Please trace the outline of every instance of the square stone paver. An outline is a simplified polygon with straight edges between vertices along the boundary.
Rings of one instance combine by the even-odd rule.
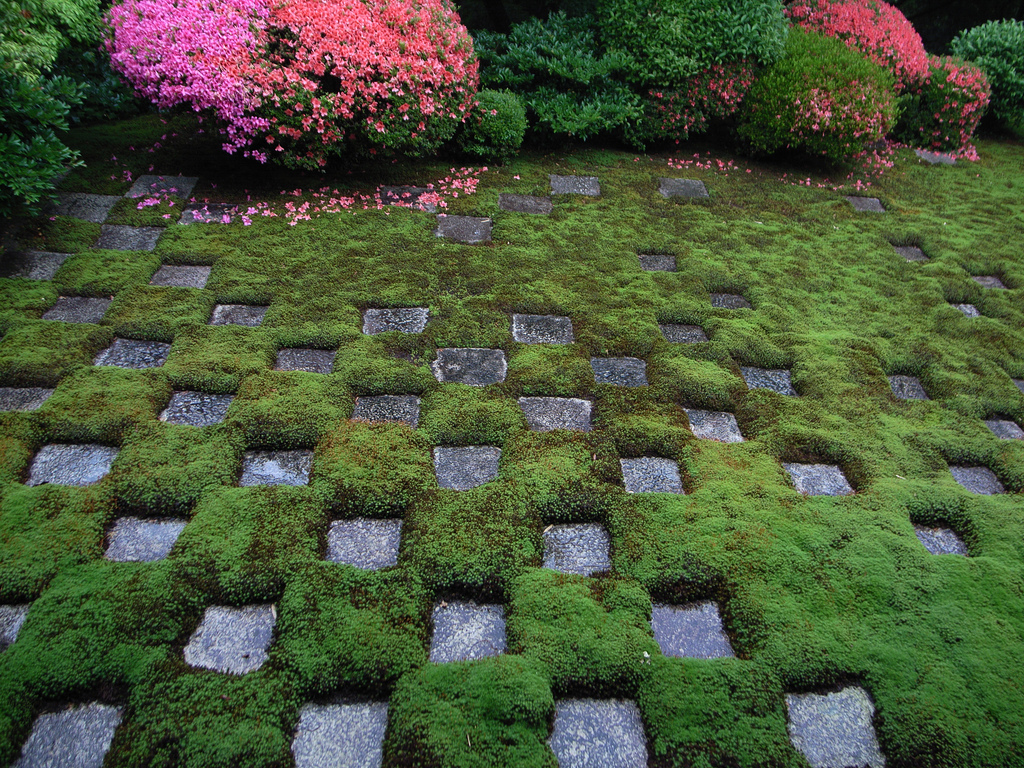
[[[164,364],[171,348],[171,344],[166,343],[134,340],[116,338],[110,346],[98,353],[94,359],[94,366],[111,366],[129,369],[143,369],[159,367]]]
[[[431,213],[436,212],[437,206],[435,202],[425,202],[420,200],[423,196],[436,191],[428,187],[406,186],[383,186],[378,191],[379,200],[385,205],[395,205]]]
[[[744,438],[733,413],[685,408],[692,433],[697,437],[703,439],[709,439],[727,443],[743,442]]]
[[[6,387],[0,387],[0,412],[25,411],[32,411],[37,409],[54,393],[53,389],[33,387],[22,388]]]
[[[544,197],[506,193],[499,193],[499,208],[506,211],[542,215],[549,215],[553,209],[552,197]]]
[[[646,375],[646,362],[640,359],[631,357],[621,358],[591,358],[590,362],[594,373],[596,383],[632,387],[648,385]]]
[[[1024,379],[1011,379],[1015,386],[1024,394]]]
[[[968,551],[966,545],[951,529],[940,527],[929,527],[914,525],[915,533],[922,545],[933,555],[942,555],[946,554],[968,556]]]
[[[956,482],[970,492],[982,495],[993,495],[1005,493],[1005,488],[992,470],[982,466],[954,466],[950,465],[949,469]]]
[[[498,476],[501,448],[488,446],[443,447],[434,447],[433,456],[436,476],[439,485],[443,488],[461,491],[472,489],[491,481]]]
[[[209,266],[185,265],[162,265],[152,277],[149,284],[154,286],[181,287],[200,289],[206,287],[212,268]]]
[[[56,485],[77,486],[93,485],[109,473],[113,462],[119,452],[118,448],[95,444],[48,444],[39,450],[33,459],[29,472],[28,486],[36,486],[48,483]]]
[[[754,367],[741,367],[741,374],[749,389],[766,389],[787,396],[799,396],[792,385],[790,371],[785,369],[765,369]]]
[[[239,486],[274,485],[304,486],[308,484],[313,458],[313,450],[303,449],[247,451],[244,455],[242,475],[239,482]]]
[[[178,221],[178,225],[205,224],[229,224],[233,219],[233,215],[237,209],[236,205],[224,203],[191,203],[185,206]]]
[[[259,669],[268,658],[267,652],[273,640],[273,632],[276,621],[276,609],[270,604],[237,607],[219,606],[206,607],[202,621],[191,636],[184,650],[184,659],[190,666],[204,668],[220,672],[241,675]]]
[[[646,271],[661,272],[677,272],[677,261],[675,255],[661,254],[638,254],[638,259],[642,270]]]
[[[376,701],[339,701],[327,704],[306,704],[300,710],[300,716],[291,748],[297,768],[381,768],[383,756],[383,743],[387,725],[388,703]]]
[[[841,469],[837,465],[823,464],[783,463],[783,467],[789,475],[797,491],[807,496],[839,496],[850,495],[854,492]]]
[[[894,246],[895,251],[908,262],[920,262],[929,261],[928,257],[921,248],[914,246]]]
[[[1024,430],[1016,423],[1010,420],[1000,419],[991,419],[984,422],[992,433],[1001,439],[1024,439]]]
[[[710,293],[710,300],[712,307],[726,309],[731,309],[752,308],[752,306],[746,298],[738,294],[720,293]]]
[[[198,177],[147,175],[143,175],[138,177],[125,196],[130,198],[134,198],[165,195],[171,195],[186,199],[190,197],[198,181]]]
[[[198,427],[210,426],[221,422],[225,417],[227,411],[235,396],[191,391],[174,392],[168,405],[159,416],[160,420],[171,424],[186,425]]]
[[[660,324],[659,328],[663,336],[668,342],[673,343],[693,344],[707,342],[709,339],[703,328],[697,325],[679,324]]]
[[[490,242],[493,223],[491,219],[486,218],[440,214],[437,217],[437,227],[435,231],[435,236],[451,239],[461,243],[474,244]]]
[[[76,705],[58,712],[40,714],[35,720],[30,735],[22,747],[21,757],[13,763],[12,768],[101,768],[122,716],[122,708],[99,703],[91,703],[83,705]]]
[[[659,193],[666,198],[672,198],[679,197],[691,199],[709,199],[710,195],[703,181],[698,180],[673,178],[659,178]]]
[[[1007,287],[998,276],[990,275],[985,276],[972,276],[972,279],[984,288],[1007,290]]]
[[[564,573],[588,576],[594,573],[611,570],[612,565],[610,555],[610,537],[604,525],[594,523],[548,525],[543,534],[544,547],[543,558],[543,567]]]
[[[560,768],[646,768],[648,759],[646,739],[639,710],[634,701],[613,699],[564,699],[557,702],[553,730],[549,743]]]
[[[623,475],[625,488],[627,493],[666,493],[683,494],[684,491],[677,463],[670,459],[654,457],[642,457],[638,458],[619,459]]]
[[[512,334],[515,341],[530,344],[568,344],[574,341],[573,325],[570,318],[564,316],[513,314],[512,325]]]
[[[278,351],[274,370],[283,371],[297,371],[324,374],[329,374],[332,370],[337,351],[330,350],[299,348],[283,348]]]
[[[717,605],[713,600],[676,606],[660,604],[653,605],[651,624],[654,637],[663,655],[673,657],[682,657],[706,659],[735,656],[732,647],[724,629]]]
[[[111,302],[111,299],[99,298],[75,297],[59,297],[54,306],[42,315],[42,319],[74,323],[99,323],[102,319]]]
[[[504,381],[507,370],[507,362],[503,351],[499,349],[465,348],[442,348],[437,350],[437,358],[432,362],[431,367],[437,380],[444,383],[459,383],[474,386],[484,386]]]
[[[472,601],[442,601],[435,605],[432,612],[433,629],[429,657],[430,662],[441,663],[478,659],[503,654],[506,649],[504,607],[499,604],[478,604]]]
[[[357,397],[352,419],[373,422],[392,422],[403,423],[415,429],[418,423],[420,408],[420,398],[410,395],[380,395]]]
[[[981,312],[972,304],[952,304],[953,307],[969,318],[981,317]]]
[[[927,400],[929,399],[919,379],[916,377],[908,375],[893,375],[888,377],[893,396],[900,400],[915,399]]]
[[[387,308],[377,309],[373,308],[365,310],[363,321],[363,333],[370,335],[393,331],[412,334],[422,333],[427,323],[429,314],[427,308],[415,307],[407,307],[405,308]]]
[[[92,223],[102,224],[107,218],[112,208],[121,198],[120,196],[102,195],[86,193],[59,193],[59,200],[56,210],[56,215],[68,217]]]
[[[883,768],[885,761],[876,739],[872,722],[874,707],[866,691],[858,686],[850,686],[839,691],[822,694],[810,693],[786,694],[789,736],[794,748],[801,752],[813,768],[845,768],[852,765],[861,768]]]
[[[575,398],[543,397],[520,397],[518,403],[526,418],[530,430],[543,432],[562,429],[587,432],[591,431],[592,402],[588,400]]]
[[[30,606],[26,605],[0,605],[0,652],[15,642],[29,610]]]
[[[188,522],[184,520],[146,519],[123,517],[117,520],[109,535],[109,545],[104,556],[109,560],[123,562],[149,562],[161,560],[167,557]]]
[[[355,518],[346,520],[337,520],[332,522],[328,530],[326,559],[332,562],[348,564],[364,570],[375,570],[396,565],[400,543],[402,520],[397,519]]]
[[[857,196],[845,196],[845,199],[859,212],[865,212],[884,213],[885,209],[881,202],[878,198]]]
[[[209,325],[238,325],[250,327],[256,327],[260,326],[269,307],[264,305],[224,304],[217,304],[214,308]]]
[[[7,253],[0,265],[0,277],[11,278],[17,277],[35,280],[52,280],[60,266],[72,254],[29,250]]]
[[[947,165],[956,165],[956,160],[955,156],[948,153],[935,152],[919,148],[914,150],[917,157],[932,165],[940,164]]]
[[[128,251],[150,251],[154,250],[158,240],[165,230],[161,227],[135,227],[123,225],[110,225],[104,224],[101,228],[101,234],[94,247],[101,249]]]
[[[552,194],[568,194],[588,196],[601,196],[601,191],[598,177],[569,175],[570,176],[556,175],[549,175]]]

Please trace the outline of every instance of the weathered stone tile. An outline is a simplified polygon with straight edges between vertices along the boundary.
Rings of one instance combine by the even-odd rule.
[[[611,570],[612,565],[610,555],[610,536],[604,526],[595,523],[549,525],[543,532],[544,547],[543,560],[543,567],[565,573],[589,576],[595,573]]]
[[[342,699],[329,704],[306,704],[300,710],[300,716],[291,748],[297,768],[380,768],[383,757],[383,743],[387,725],[388,703],[376,701],[350,701]]]
[[[199,177],[173,176],[143,175],[138,177],[128,192],[125,196],[131,198],[167,195],[171,195],[181,198],[188,198],[192,193]]]
[[[592,403],[588,400],[573,398],[543,397],[520,397],[518,403],[525,416],[530,430],[543,432],[561,429],[589,432],[591,428]]]
[[[844,196],[847,201],[859,212],[865,212],[884,213],[885,209],[878,198],[857,196]]]
[[[480,604],[470,601],[441,601],[434,606],[432,614],[433,630],[429,658],[431,662],[442,663],[477,659],[503,654],[506,650],[504,607],[499,604]]]
[[[703,439],[709,439],[728,443],[743,442],[744,438],[733,413],[684,408],[690,423],[690,429],[696,437]]]
[[[933,555],[942,555],[946,554],[968,556],[968,550],[962,540],[950,528],[934,527],[928,527],[916,525],[914,527],[916,536],[923,546]]]
[[[23,605],[0,605],[0,652],[15,642],[31,605],[25,604]]]
[[[308,484],[313,458],[313,451],[306,449],[289,450],[246,451],[243,460],[243,471],[239,483],[241,487],[260,485],[278,485],[301,486]]]
[[[99,249],[130,251],[150,251],[154,250],[158,240],[165,230],[161,227],[135,227],[123,225],[110,225],[104,224],[101,228],[101,234],[95,246]]]
[[[708,659],[735,656],[730,641],[724,630],[717,604],[713,600],[676,606],[661,604],[653,605],[651,624],[654,637],[664,656]]]
[[[683,494],[684,491],[677,463],[670,459],[654,457],[639,457],[641,458],[620,459],[626,493],[666,493]]]
[[[42,315],[42,319],[74,323],[97,323],[101,321],[111,301],[111,299],[79,297],[59,297],[54,306]]]
[[[406,424],[413,428],[417,427],[420,408],[420,400],[417,396],[405,395],[381,395],[379,396],[363,396],[356,399],[353,419],[371,422],[394,422]]]
[[[660,324],[659,327],[664,338],[671,343],[676,343],[693,344],[706,342],[709,340],[703,328],[697,325],[679,324]]]
[[[1016,423],[1010,420],[1000,419],[991,419],[984,422],[992,433],[1001,439],[1024,439],[1024,430]]]
[[[782,463],[784,468],[790,476],[797,491],[807,496],[841,496],[855,493],[841,469],[837,465],[823,464]]]
[[[514,340],[518,342],[532,344],[568,344],[574,341],[573,325],[570,318],[565,316],[513,314],[512,325],[512,332]]]
[[[259,669],[268,658],[268,651],[273,639],[273,632],[276,621],[276,610],[272,604],[239,607],[211,606],[206,608],[202,621],[192,634],[184,650],[184,659],[190,666],[204,668],[220,672],[241,675]]]
[[[552,194],[570,194],[588,196],[601,196],[601,191],[598,177],[567,175],[549,175],[551,186]]]
[[[190,391],[174,392],[167,407],[159,416],[160,420],[173,424],[203,427],[219,423],[223,420],[234,396]]]
[[[22,747],[21,756],[11,768],[101,768],[122,716],[122,708],[98,703],[90,703],[83,705],[76,705],[58,712],[40,714],[35,720],[30,735]]]
[[[228,304],[217,304],[214,308],[209,325],[238,325],[250,327],[258,327],[262,322],[269,307],[258,305]]]
[[[326,559],[332,562],[348,564],[364,570],[375,570],[396,565],[400,544],[402,520],[397,519],[355,518],[346,520],[337,520],[332,522],[328,530]]]
[[[0,387],[0,412],[23,411],[32,411],[37,409],[54,393],[53,389],[33,387],[24,388]]]
[[[894,246],[896,252],[908,262],[922,262],[930,260],[921,248],[914,246]]]
[[[646,739],[639,710],[633,701],[613,699],[564,699],[557,701],[553,730],[549,743],[556,757],[559,768],[646,768],[648,764]]]
[[[631,357],[621,358],[591,358],[590,362],[594,373],[596,383],[632,387],[648,385],[646,375],[646,362],[640,359]]]
[[[499,193],[499,208],[506,211],[542,215],[548,215],[553,211],[552,197],[543,197],[506,193]]]
[[[461,243],[473,244],[490,242],[493,222],[490,218],[485,218],[439,214],[437,218],[437,227],[435,231],[435,236],[451,239]]]
[[[370,335],[393,331],[414,334],[420,333],[424,330],[427,323],[429,314],[427,308],[413,307],[406,308],[388,308],[378,309],[372,308],[365,311],[363,321],[363,333]]]
[[[428,187],[406,186],[384,186],[377,191],[382,203],[386,205],[396,205],[430,213],[436,212],[437,206],[434,202],[420,200],[422,197],[436,191]]]
[[[1024,394],[1024,379],[1011,379],[1015,386]]]
[[[141,519],[133,517],[122,517],[117,520],[108,537],[109,543],[105,555],[108,560],[120,562],[149,562],[161,560],[167,557],[188,522],[184,520],[152,519]]]
[[[953,304],[952,306],[958,310],[968,318],[973,318],[980,317],[981,315],[980,311],[972,304]]]
[[[893,375],[888,377],[889,383],[894,396],[898,399],[904,400],[909,399],[918,399],[927,400],[929,399],[920,381],[917,377],[906,375]]]
[[[659,192],[663,197],[668,198],[681,197],[691,199],[708,199],[710,196],[704,183],[700,180],[671,178],[659,178]]]
[[[972,276],[972,279],[984,288],[1007,290],[1007,287],[998,276],[989,275],[987,276]]]
[[[171,344],[164,343],[116,338],[110,346],[98,353],[94,359],[94,366],[111,366],[129,369],[145,369],[163,366],[171,349]]]
[[[982,466],[954,466],[950,465],[949,469],[957,483],[970,492],[982,495],[993,495],[1005,493],[1005,488],[992,470]]]
[[[47,483],[56,485],[79,486],[93,485],[109,473],[113,462],[119,452],[118,448],[95,444],[48,444],[39,450],[32,462],[29,472],[28,486],[35,486]]]
[[[793,747],[801,752],[813,768],[836,768],[848,766],[867,768],[883,768],[885,760],[879,748],[872,723],[874,707],[866,691],[858,686],[849,686],[839,691],[822,694],[811,693],[785,694],[789,719],[788,730]]]
[[[229,224],[233,220],[233,216],[237,209],[236,205],[224,203],[191,203],[185,206],[178,221],[178,225],[205,224]]]
[[[17,277],[35,280],[52,280],[59,268],[71,254],[30,250],[11,252],[7,253],[0,264],[0,277],[11,278]]]
[[[86,193],[59,193],[59,200],[56,210],[56,215],[68,217],[92,223],[102,224],[107,218],[112,208],[121,198],[118,196],[102,195]]]
[[[712,307],[726,309],[732,309],[753,308],[748,300],[742,296],[737,294],[721,293],[710,293],[710,300]]]
[[[460,491],[468,490],[489,482],[498,476],[501,449],[490,446],[468,446],[464,447],[434,447],[433,456],[437,480],[440,487]]]
[[[638,254],[638,258],[642,270],[647,271],[677,272],[677,264],[676,257],[672,255],[662,254]]]
[[[284,348],[279,350],[276,359],[275,370],[282,371],[298,371],[325,374],[329,374],[332,370],[337,351],[331,350],[296,348]]]
[[[165,265],[160,267],[151,279],[149,284],[155,286],[182,287],[200,289],[204,288],[209,278],[212,268],[208,266],[184,265]]]
[[[741,367],[741,374],[749,389],[766,389],[787,396],[799,396],[792,385],[790,371],[785,369],[765,369],[754,367]]]
[[[914,150],[917,157],[932,165],[940,164],[947,165],[956,165],[956,157],[950,153],[935,152],[919,148]]]
[[[507,370],[507,362],[503,351],[499,349],[465,348],[442,348],[437,350],[437,357],[431,366],[437,381],[445,383],[459,383],[474,386],[484,386],[504,381]]]

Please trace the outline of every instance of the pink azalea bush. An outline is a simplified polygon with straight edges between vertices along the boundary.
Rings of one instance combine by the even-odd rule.
[[[897,132],[898,139],[912,145],[937,150],[949,150],[959,152],[969,149],[969,143],[990,102],[991,90],[984,71],[972,63],[952,57],[929,56],[929,72],[923,83],[912,91],[904,101],[904,109]]]
[[[690,133],[707,131],[712,121],[725,119],[735,114],[754,80],[754,64],[749,59],[737,62],[713,65],[691,78],[685,88],[676,90],[650,90],[647,95],[646,118],[655,139],[687,140]]]

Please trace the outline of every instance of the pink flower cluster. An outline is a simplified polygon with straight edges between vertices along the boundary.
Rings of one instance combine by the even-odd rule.
[[[670,91],[649,91],[648,96],[653,103],[657,127],[656,132],[659,138],[675,139],[677,143],[688,138],[690,132],[702,132],[707,130],[711,120],[727,118],[735,113],[754,80],[754,67],[751,61],[744,60],[737,62],[717,64],[690,79],[688,86],[684,90]]]
[[[890,93],[874,93],[870,99],[862,84],[853,80],[839,88],[825,89],[812,87],[803,99],[796,99],[792,113],[787,120],[792,135],[799,139],[794,145],[828,142],[830,137],[840,138],[848,154],[857,154],[857,147],[882,139],[892,126],[886,116],[892,114],[891,105],[894,98]]]
[[[984,72],[974,64],[956,58],[929,56],[929,72],[925,81],[916,91],[919,104],[916,144],[934,149],[966,150],[988,106],[991,95],[991,90]]]

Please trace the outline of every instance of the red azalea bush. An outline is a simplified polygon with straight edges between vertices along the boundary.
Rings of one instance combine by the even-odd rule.
[[[959,151],[967,146],[983,116],[990,101],[991,90],[984,71],[973,64],[957,58],[929,56],[929,72],[924,82],[904,100],[903,111],[896,134],[898,139],[911,145],[933,149]]]

